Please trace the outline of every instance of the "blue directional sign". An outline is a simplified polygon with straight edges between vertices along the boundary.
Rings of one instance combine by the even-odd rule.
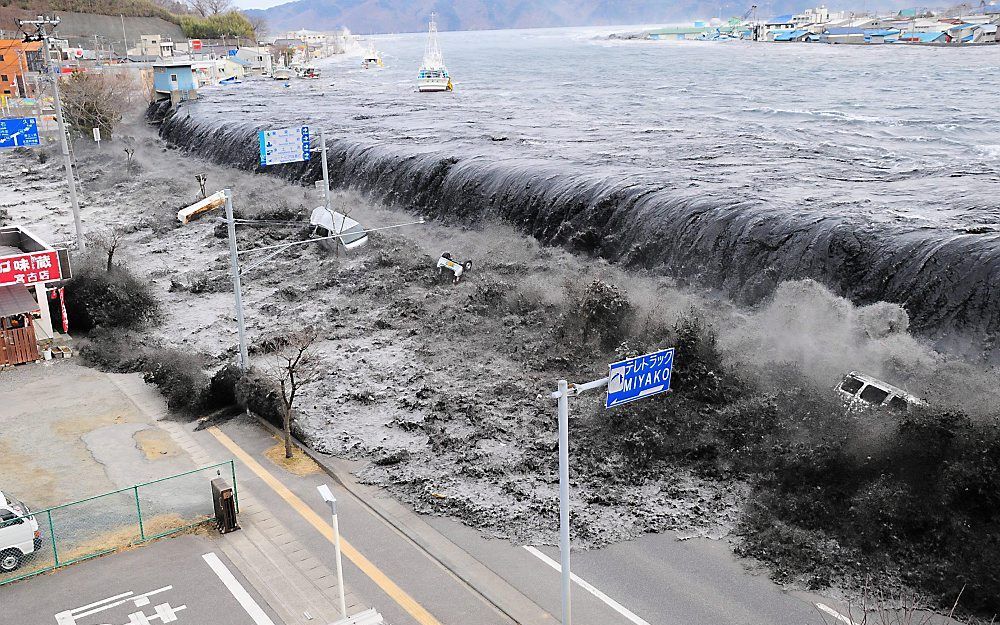
[[[614,363],[609,365],[610,371],[607,392],[606,408],[608,408],[669,391],[674,352],[674,348],[670,348]]]
[[[308,126],[263,131],[259,131],[260,161],[261,166],[271,165],[310,160],[310,136]]]
[[[39,146],[41,142],[40,141],[36,118],[8,118],[0,119],[0,148],[9,148]]]

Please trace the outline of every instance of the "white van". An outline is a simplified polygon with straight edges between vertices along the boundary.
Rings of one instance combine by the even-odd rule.
[[[40,549],[42,544],[41,533],[37,522],[26,505],[10,496],[0,492],[0,572],[8,573],[17,569],[25,558]]]
[[[902,412],[908,411],[911,406],[927,406],[926,402],[910,394],[905,391],[873,377],[852,371],[846,375],[837,388],[838,392],[852,404],[858,406],[882,406]]]
[[[328,210],[325,206],[319,206],[313,210],[310,219],[310,223],[313,227],[313,235],[317,237],[326,237],[341,234],[340,241],[345,250],[352,250],[366,244],[368,240],[368,234],[359,222],[337,211]],[[336,243],[332,243],[330,247],[336,247]]]

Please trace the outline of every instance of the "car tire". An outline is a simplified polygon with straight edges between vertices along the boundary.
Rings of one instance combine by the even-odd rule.
[[[24,555],[18,549],[8,549],[0,553],[0,572],[8,573],[17,569],[20,565]]]

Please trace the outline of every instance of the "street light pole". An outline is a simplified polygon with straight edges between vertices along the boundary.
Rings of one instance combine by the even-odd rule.
[[[238,324],[239,340],[240,369],[246,372],[249,362],[241,288],[240,270],[235,229],[235,221],[232,203],[232,193],[230,189],[224,189],[226,217],[230,252],[231,268],[233,283],[236,315]]]
[[[569,490],[568,426],[569,404],[569,397],[580,393],[607,385],[610,378],[606,377],[583,384],[568,384],[566,380],[558,380],[557,391],[552,393],[550,397],[558,400],[558,454],[560,536],[561,602],[562,614],[561,625],[571,625],[572,621],[569,513],[570,509]]]
[[[334,540],[336,567],[336,572],[338,581],[339,597],[339,605],[342,618],[346,620],[348,618],[346,606],[345,594],[343,578],[341,550],[338,517],[336,505],[336,499],[328,485],[322,484],[316,488],[324,500],[330,508],[331,512]]]

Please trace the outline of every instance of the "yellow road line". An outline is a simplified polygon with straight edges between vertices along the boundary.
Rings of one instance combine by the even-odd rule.
[[[333,543],[334,537],[332,526],[312,509],[251,456],[215,426],[207,429],[215,438],[324,536]],[[442,625],[439,621],[397,585],[376,566],[341,536],[341,549],[343,554],[370,578],[403,609],[422,625]]]

